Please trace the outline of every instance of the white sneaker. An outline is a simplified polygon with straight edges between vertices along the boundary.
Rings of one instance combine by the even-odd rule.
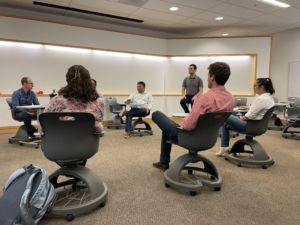
[[[219,153],[218,151],[216,154],[216,155],[221,157],[222,156],[226,153],[230,151],[230,147],[220,147]]]

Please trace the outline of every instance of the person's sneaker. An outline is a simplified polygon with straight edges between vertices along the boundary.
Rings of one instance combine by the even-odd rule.
[[[130,138],[131,134],[130,136],[130,133],[126,132],[124,134],[124,138],[127,138],[125,139]]]
[[[221,157],[222,156],[230,151],[230,147],[220,147],[219,151],[216,153],[216,155]]]
[[[155,162],[154,164],[153,162],[153,167],[157,168],[164,171],[168,169],[169,168],[169,164],[165,164],[160,162]]]

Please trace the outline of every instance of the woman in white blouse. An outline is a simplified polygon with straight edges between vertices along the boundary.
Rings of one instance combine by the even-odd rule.
[[[274,100],[272,95],[275,91],[272,82],[270,78],[258,78],[255,83],[253,87],[254,91],[258,96],[253,102],[253,103],[250,107],[249,111],[243,116],[239,117],[232,115],[227,119],[222,128],[221,146],[219,151],[215,155],[222,156],[230,150],[229,146],[230,134],[230,129],[235,131],[245,133],[246,129],[247,120],[261,120],[266,112],[274,105]]]

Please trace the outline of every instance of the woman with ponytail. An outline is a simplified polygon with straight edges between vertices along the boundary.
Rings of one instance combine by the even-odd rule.
[[[89,71],[81,65],[72,65],[68,70],[66,77],[67,85],[58,91],[58,96],[52,98],[48,106],[45,110],[45,112],[88,112],[94,115],[96,122],[95,126],[98,131],[100,131],[103,129],[102,124],[103,118],[104,104],[102,99],[98,95],[94,84],[91,79]]]
[[[222,156],[230,150],[229,146],[230,136],[230,129],[235,131],[245,133],[246,129],[247,120],[261,120],[265,114],[274,104],[274,100],[272,96],[275,92],[272,82],[270,78],[257,78],[253,87],[254,91],[257,96],[250,107],[248,112],[243,116],[238,117],[234,115],[232,115],[227,119],[222,128],[221,145],[219,152],[215,155]]]

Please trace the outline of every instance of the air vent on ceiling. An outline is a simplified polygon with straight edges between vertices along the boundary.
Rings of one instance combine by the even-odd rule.
[[[150,0],[120,0],[117,2],[130,5],[138,7],[141,7],[142,6]]]
[[[38,1],[33,1],[33,4],[45,7],[60,9],[68,11],[71,11],[86,14],[93,15],[110,18],[126,21],[128,21],[138,23],[143,23],[144,21],[142,20],[126,17],[102,13],[86,10],[71,7],[52,4],[46,3]],[[130,1],[134,1],[132,0],[127,0]]]

